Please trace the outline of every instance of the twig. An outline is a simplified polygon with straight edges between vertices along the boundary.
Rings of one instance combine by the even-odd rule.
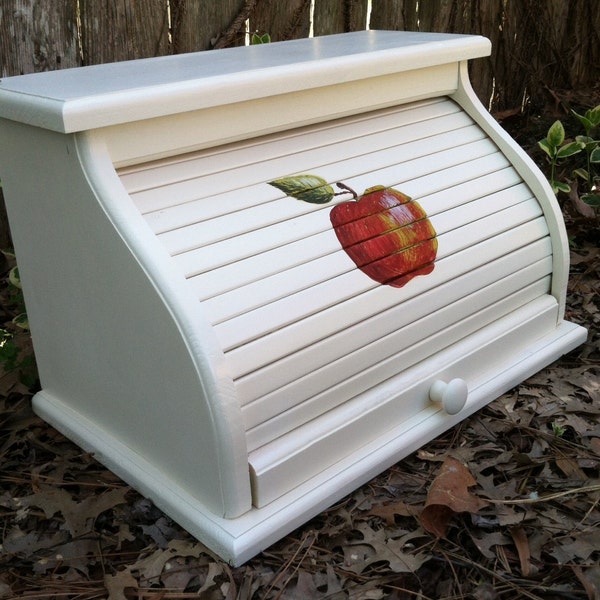
[[[270,593],[285,575],[289,567],[293,565],[293,564],[302,551],[304,553],[293,570],[291,575],[288,576],[281,589],[282,592],[288,584],[292,577],[297,571],[299,567],[302,563],[308,552],[314,544],[316,540],[314,532],[308,532],[301,541],[296,550],[270,584],[267,590],[263,596],[263,598],[267,598]],[[310,541],[307,546],[308,539]]]
[[[581,487],[551,494],[537,498],[532,498],[512,500],[498,500],[486,498],[487,501],[494,504],[517,505],[523,505],[534,504],[542,502],[546,502],[569,495],[574,494],[588,492],[600,491],[600,485],[591,485],[593,486]]]
[[[213,47],[214,49],[218,49],[228,47],[233,42],[240,31],[244,28],[246,20],[247,20],[257,4],[257,0],[246,0],[245,4],[226,31],[219,35]]]

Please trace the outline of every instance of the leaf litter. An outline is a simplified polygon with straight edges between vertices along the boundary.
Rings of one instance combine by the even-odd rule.
[[[598,221],[565,213],[573,244],[566,317],[589,328],[587,342],[398,463],[241,567],[231,568],[141,496],[31,412],[31,391],[12,374],[0,374],[0,515],[2,526],[0,553],[0,599],[135,600],[200,598],[209,600],[284,599],[348,599],[435,600],[469,598],[478,600],[539,599],[600,599],[600,250],[597,243]],[[10,306],[2,297],[1,318],[11,321]]]

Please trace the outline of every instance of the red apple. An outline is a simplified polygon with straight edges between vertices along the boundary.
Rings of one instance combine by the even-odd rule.
[[[327,203],[337,195],[350,192],[354,195],[354,200],[335,205],[330,212],[330,220],[341,246],[360,270],[377,282],[394,287],[402,287],[417,275],[425,275],[433,271],[438,245],[435,231],[422,207],[400,191],[382,186],[370,187],[359,199],[356,193],[344,184],[338,183],[338,187],[345,191],[335,193],[332,187],[322,178],[312,175],[298,175],[269,183],[291,196],[304,201],[319,204]]]
[[[358,200],[339,204],[333,207],[330,213],[330,219],[337,237],[347,254],[363,272],[376,281],[395,287],[402,287],[417,275],[424,275],[433,271],[438,247],[436,233],[423,208],[404,194],[392,188],[377,186],[368,189]]]

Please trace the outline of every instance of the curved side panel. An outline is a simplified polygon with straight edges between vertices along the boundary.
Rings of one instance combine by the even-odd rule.
[[[204,317],[201,305],[186,284],[183,274],[177,273],[172,259],[159,243],[131,201],[115,171],[101,133],[96,131],[76,134],[77,149],[91,188],[95,191],[98,201],[147,276],[164,303],[197,371],[196,395],[200,395],[202,407],[190,394],[189,416],[202,414],[196,433],[200,445],[211,444],[215,453],[215,463],[206,463],[204,469],[216,471],[212,479],[201,477],[196,483],[204,494],[212,484],[221,491],[225,517],[235,517],[250,509],[251,503],[245,435],[240,408],[232,380],[227,371],[225,359],[212,328]],[[192,463],[205,462],[204,452],[200,446],[195,452],[191,446],[188,458]],[[186,421],[185,413],[181,416]],[[165,360],[170,360],[167,354]]]
[[[99,139],[83,134],[77,138],[7,122],[4,127],[5,143],[3,182],[6,187],[11,223],[43,389],[36,399],[36,409],[44,415],[44,403],[53,403],[54,425],[66,432],[90,430],[89,438],[76,440],[85,447],[103,455],[112,438],[119,441],[126,455],[113,454],[110,466],[127,481],[144,482],[143,489],[161,506],[161,495],[191,495],[216,516],[235,517],[250,509],[251,502],[246,451],[240,416],[231,381],[224,372],[221,354],[201,315],[201,307],[188,296],[183,281],[134,210]],[[151,463],[155,473],[131,472],[132,466]],[[106,439],[102,449],[93,444],[96,439]]]
[[[548,182],[537,166],[521,147],[509,136],[482,105],[471,86],[468,73],[468,65],[466,61],[459,64],[459,83],[457,92],[449,96],[462,107],[489,136],[497,145],[529,187],[537,199],[543,211],[551,236],[553,252],[553,264],[552,293],[559,303],[559,321],[563,319],[565,308],[567,281],[569,270],[568,240],[561,210]]]

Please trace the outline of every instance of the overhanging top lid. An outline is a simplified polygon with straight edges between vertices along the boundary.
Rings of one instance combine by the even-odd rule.
[[[361,31],[292,41],[105,64],[5,78],[0,82],[0,117],[60,132],[69,133],[291,92],[471,59],[490,55],[490,41],[480,36],[388,31]]]

